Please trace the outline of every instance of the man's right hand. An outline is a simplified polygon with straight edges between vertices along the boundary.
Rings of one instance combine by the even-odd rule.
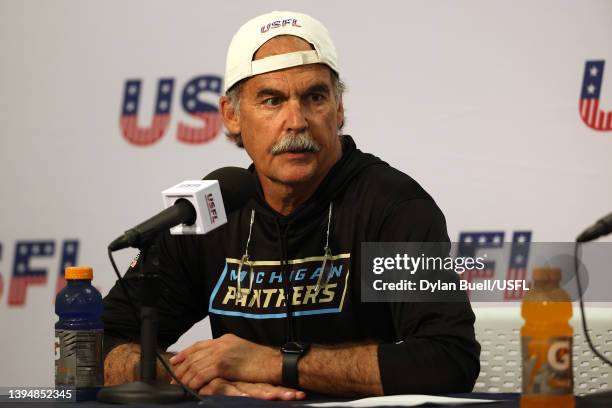
[[[265,383],[252,383],[237,381],[230,381],[217,377],[198,391],[199,395],[217,395],[240,396],[268,400],[301,400],[305,398],[305,392]],[[106,357],[104,371],[105,376],[104,385],[109,386],[132,382],[139,379],[140,344],[126,343],[117,346],[110,351]],[[158,362],[157,377],[163,381],[169,381],[169,376]]]
[[[110,351],[107,355],[104,362],[104,385],[109,386],[127,383],[136,381],[139,376],[140,345],[132,343],[125,343],[117,346]]]
[[[104,386],[110,386],[137,381],[140,377],[140,345],[133,343],[125,343],[117,346],[110,351],[107,355],[104,362]],[[161,364],[157,361],[157,370],[156,375],[159,382],[170,382],[170,377]],[[169,353],[163,353],[162,357],[166,360],[173,355]]]

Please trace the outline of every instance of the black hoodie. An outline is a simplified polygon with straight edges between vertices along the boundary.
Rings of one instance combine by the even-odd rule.
[[[414,180],[372,155],[361,152],[349,136],[343,136],[343,157],[335,165],[310,199],[291,215],[283,217],[268,206],[259,185],[257,196],[242,209],[229,215],[227,224],[204,236],[163,236],[159,241],[162,277],[162,288],[160,300],[159,344],[165,349],[198,321],[209,315],[214,338],[230,333],[260,344],[280,346],[288,340],[325,344],[373,340],[379,343],[378,358],[384,394],[415,393],[446,393],[471,391],[479,372],[479,346],[473,333],[474,315],[468,303],[361,303],[360,254],[361,242],[448,242],[444,216],[433,200]],[[115,285],[104,300],[105,346],[107,351],[119,342],[138,339],[138,331],[121,290]],[[131,296],[139,300],[138,268],[131,267],[124,278]],[[248,256],[241,269],[240,291],[238,291],[238,271],[245,252]],[[326,246],[330,252],[325,270],[321,273]],[[293,301],[285,302],[287,292]]]

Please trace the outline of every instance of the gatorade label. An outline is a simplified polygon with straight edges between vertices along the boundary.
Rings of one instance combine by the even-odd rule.
[[[556,395],[573,394],[572,347],[572,336],[537,338],[526,336],[522,338],[522,350],[523,368],[522,383],[523,395],[529,394],[542,395]]]
[[[55,373],[56,385],[74,388],[103,387],[103,373],[102,349],[103,341],[103,330],[71,331],[73,330],[55,330]]]

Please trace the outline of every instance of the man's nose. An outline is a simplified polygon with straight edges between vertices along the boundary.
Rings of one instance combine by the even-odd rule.
[[[297,100],[290,100],[287,104],[287,117],[286,121],[287,131],[299,132],[305,130],[308,126],[308,122],[302,104]]]

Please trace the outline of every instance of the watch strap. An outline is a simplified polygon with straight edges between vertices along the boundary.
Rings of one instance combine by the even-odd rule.
[[[282,352],[282,382],[284,386],[296,389],[299,389],[298,366],[298,362],[302,355],[298,353],[294,353]]]

